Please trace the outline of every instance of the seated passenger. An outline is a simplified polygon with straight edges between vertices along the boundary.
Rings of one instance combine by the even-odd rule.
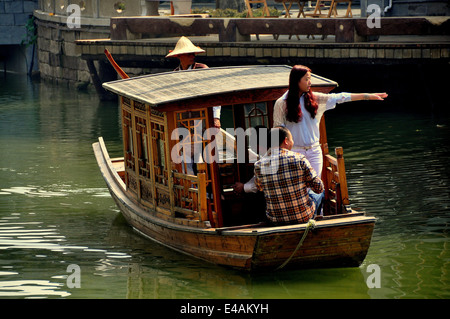
[[[267,207],[266,211],[266,215],[269,221],[277,225],[301,223],[305,223],[315,215],[320,208],[322,203],[324,186],[321,180],[304,155],[291,151],[294,142],[291,134],[289,130],[283,127],[277,127],[272,129],[270,133],[274,138],[278,137],[279,146],[272,146],[265,156],[255,164],[255,183],[258,189],[264,192]],[[312,190],[317,194],[311,193]]]

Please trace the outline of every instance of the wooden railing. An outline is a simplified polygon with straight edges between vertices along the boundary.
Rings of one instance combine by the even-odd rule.
[[[325,197],[324,214],[331,214],[329,215],[344,213],[348,211],[349,200],[347,183],[344,160],[342,147],[336,147],[335,152],[336,158],[329,154],[328,149],[328,145],[324,144],[322,148],[324,156],[324,167],[322,177],[325,189]]]
[[[202,221],[208,221],[207,207],[206,184],[206,173],[198,173],[197,176],[180,173],[174,171],[173,174],[174,209],[175,212],[182,214],[185,218]]]

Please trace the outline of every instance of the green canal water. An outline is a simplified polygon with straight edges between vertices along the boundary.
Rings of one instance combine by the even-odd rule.
[[[371,246],[364,262],[359,268],[295,270],[254,274],[248,274],[208,264],[172,251],[138,235],[126,225],[109,194],[96,164],[91,145],[99,136],[103,136],[112,156],[121,156],[120,116],[116,102],[99,102],[96,95],[47,84],[31,82],[26,76],[7,75],[0,78],[0,298],[147,298],[220,299],[224,298],[253,299],[355,298],[362,299],[429,298],[450,299],[450,248],[449,237],[450,205],[449,187],[450,179],[450,118],[426,111],[421,113],[401,108],[395,110],[345,111],[345,104],[327,113],[328,139],[331,147],[344,146],[351,204],[378,218]]]

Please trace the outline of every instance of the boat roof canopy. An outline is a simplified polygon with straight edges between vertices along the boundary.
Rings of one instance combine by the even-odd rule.
[[[164,72],[109,82],[102,84],[104,88],[112,92],[152,106],[156,106],[178,101],[201,97],[211,96],[256,89],[287,88],[289,82],[290,66],[281,65],[277,66],[246,66],[224,67],[178,71]],[[332,86],[336,87],[337,83],[328,79],[312,74],[312,86]]]

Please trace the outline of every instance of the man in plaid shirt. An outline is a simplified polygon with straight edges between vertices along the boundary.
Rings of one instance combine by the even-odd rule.
[[[276,146],[271,148],[262,159],[255,163],[255,182],[258,189],[264,192],[267,206],[266,213],[268,219],[275,224],[287,224],[304,223],[314,216],[316,209],[316,205],[320,205],[323,197],[322,193],[324,189],[323,183],[304,155],[290,151],[294,143],[290,131],[283,127],[276,127],[271,130],[271,143],[279,143],[279,147]],[[309,188],[316,193],[310,195]],[[278,141],[273,139],[278,136]]]

